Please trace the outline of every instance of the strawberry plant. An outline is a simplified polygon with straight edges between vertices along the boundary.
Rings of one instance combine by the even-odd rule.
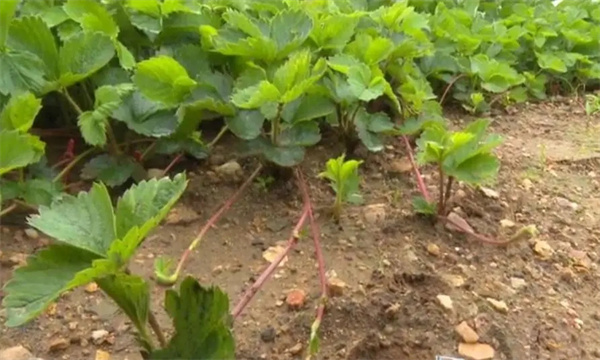
[[[26,265],[16,270],[14,277],[3,287],[6,294],[2,304],[7,310],[7,326],[16,326],[26,323],[40,314],[63,293],[93,281],[117,304],[130,319],[136,328],[139,342],[148,359],[195,358],[234,358],[234,344],[228,319],[228,296],[216,288],[204,288],[189,276],[181,283],[179,293],[170,289],[166,294],[165,307],[173,322],[176,332],[167,344],[150,308],[150,293],[147,281],[128,270],[129,261],[150,231],[157,226],[184,191],[188,180],[181,174],[172,179],[143,181],[126,191],[113,208],[106,186],[97,182],[89,192],[77,196],[67,195],[47,207],[42,206],[38,215],[31,216],[28,221],[31,226],[52,237],[55,241],[52,245],[29,258]],[[161,342],[159,348],[154,345],[148,329],[149,322]]]
[[[600,95],[587,94],[586,96],[585,105],[585,111],[587,116],[590,117],[595,114],[600,113]]]
[[[334,159],[327,160],[325,171],[319,174],[319,177],[324,178],[329,180],[332,188],[336,195],[334,204],[332,208],[332,212],[335,220],[339,223],[343,204],[347,202],[354,204],[358,204],[362,202],[362,197],[359,192],[359,180],[358,168],[364,161],[350,160],[345,161],[345,153],[339,157]]]
[[[437,216],[445,216],[447,211],[447,203],[452,194],[452,186],[457,180],[471,185],[480,185],[494,178],[499,168],[499,162],[491,151],[503,142],[498,135],[487,135],[486,131],[489,124],[488,120],[481,119],[470,123],[463,131],[453,132],[449,131],[443,123],[435,122],[428,124],[417,142],[418,147],[417,162],[422,165],[429,163],[435,164],[439,176],[438,191],[439,195],[437,204],[430,204],[420,197],[414,202],[417,213],[434,214],[437,209]]]

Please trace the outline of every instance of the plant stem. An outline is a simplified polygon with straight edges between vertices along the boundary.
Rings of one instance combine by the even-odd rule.
[[[446,97],[451,87],[460,79],[466,76],[467,75],[463,73],[454,77],[448,84],[445,89],[441,98],[440,99],[439,103],[440,105],[444,103]]]
[[[449,223],[455,227],[460,231],[484,243],[501,246],[507,245],[515,240],[516,240],[516,236],[507,240],[497,240],[474,232],[470,229],[465,227],[461,224],[446,216],[438,216],[438,220],[439,219],[446,223]]]
[[[153,141],[151,145],[148,146],[140,156],[140,161],[141,161],[156,147],[157,143],[157,141]]]
[[[407,151],[408,157],[414,172],[417,183],[418,188],[425,199],[429,203],[431,203],[431,198],[418,168],[416,164],[408,138],[404,135],[402,135]]]
[[[109,120],[107,120],[106,124],[106,128],[108,140],[110,145],[110,152],[114,155],[119,155],[121,152],[117,142],[115,134]]]
[[[439,162],[438,170],[439,174],[439,187],[438,208],[438,215],[443,215],[445,208],[444,186],[444,173],[441,162],[440,164]]]
[[[53,165],[52,165],[51,169],[55,169],[65,164],[70,162],[73,159],[66,158],[59,161]]]
[[[168,344],[160,326],[154,314],[150,309],[148,312],[148,321],[156,336],[158,340],[161,347],[161,348],[165,348]]]
[[[88,155],[95,151],[97,149],[95,148],[91,148],[81,153],[73,159],[71,161],[58,175],[57,174],[53,180],[53,182],[55,182],[60,181],[76,164]]]
[[[27,209],[34,211],[38,211],[38,208],[23,201],[16,199],[11,200],[16,204]]]
[[[62,93],[73,108],[76,112],[78,116],[82,114],[83,112],[82,110],[72,97],[70,95],[67,88],[63,88]]]
[[[219,132],[215,137],[207,146],[208,148],[212,148],[226,133],[228,129],[228,125],[224,125]]]
[[[8,214],[9,213],[15,210],[18,206],[16,203],[14,203],[9,206],[5,208],[0,211],[0,217],[1,217]]]
[[[316,336],[324,315],[325,309],[328,299],[327,283],[324,258],[321,245],[320,236],[320,229],[314,217],[312,205],[310,198],[309,190],[301,170],[298,168],[296,173],[298,180],[299,186],[302,192],[304,203],[308,213],[315,250],[315,255],[317,259],[319,273],[319,277],[321,289],[321,296],[317,310],[317,314],[314,322],[311,328],[311,332]]]
[[[89,81],[85,81],[81,83],[80,84],[80,85],[83,91],[85,97],[87,101],[90,108],[93,108],[94,106],[94,101],[91,96],[88,87]]]
[[[192,242],[184,252],[177,265],[175,272],[175,278],[177,278],[182,270],[185,262],[192,252],[198,245],[209,229],[213,227],[220,218],[233,204],[247,187],[251,184],[254,179],[260,172],[262,168],[261,164],[256,169],[244,183],[238,189],[221,207],[207,222]]]
[[[452,176],[448,176],[448,180],[447,180],[445,193],[444,198],[444,207],[447,207],[448,200],[450,199],[452,186],[454,181],[454,177]]]
[[[336,197],[332,211],[333,216],[336,223],[339,223],[341,218],[341,212],[342,208],[341,195],[336,194]]]
[[[183,151],[182,153],[179,153],[168,165],[163,171],[163,176],[169,172],[174,166],[176,163],[180,161],[180,160],[184,155]]]
[[[280,129],[280,121],[281,113],[283,109],[283,105],[282,104],[278,104],[277,114],[276,115],[272,122],[271,137],[271,141],[273,145],[277,146],[278,144]]]
[[[496,245],[506,245],[514,241],[516,237],[503,241],[492,239],[483,235],[478,234],[467,228],[466,228],[461,224],[445,216],[438,215],[437,219],[441,220],[444,222],[449,223],[453,225],[460,231],[467,234],[480,241],[486,243]],[[403,136],[407,150],[410,161],[417,180],[419,190],[427,202],[431,202],[431,198],[428,192],[421,176],[419,170],[414,161],[411,148],[407,138]]]
[[[239,316],[247,305],[258,291],[270,277],[281,262],[288,254],[291,249],[295,246],[299,239],[299,232],[307,218],[309,213],[308,205],[307,207],[305,204],[303,212],[298,222],[294,228],[285,248],[262,273],[256,281],[248,288],[234,308],[232,312],[232,316],[235,320]]]

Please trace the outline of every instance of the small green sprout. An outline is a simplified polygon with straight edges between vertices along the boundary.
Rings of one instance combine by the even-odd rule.
[[[444,123],[434,122],[429,124],[417,142],[418,150],[417,159],[420,164],[433,163],[437,165],[439,174],[439,199],[437,205],[430,204],[420,197],[413,202],[416,212],[433,215],[437,209],[437,215],[445,216],[447,203],[451,195],[452,187],[455,180],[472,185],[480,185],[493,179],[497,174],[499,167],[499,161],[491,151],[503,142],[499,136],[485,134],[489,124],[488,120],[480,119],[469,124],[463,131],[451,132],[446,128]]]
[[[358,167],[364,162],[361,160],[351,160],[345,161],[345,153],[339,157],[334,159],[327,160],[325,171],[319,174],[319,178],[325,178],[329,180],[333,189],[337,195],[333,207],[333,214],[335,221],[339,223],[342,207],[345,202],[353,204],[358,204],[362,202],[362,197],[359,192],[359,180]]]

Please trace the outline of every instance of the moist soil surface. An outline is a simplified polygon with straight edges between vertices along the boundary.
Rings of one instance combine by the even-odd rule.
[[[524,226],[535,225],[539,233],[533,237],[519,237],[507,246],[488,245],[413,214],[411,201],[418,192],[402,142],[394,138],[381,153],[357,152],[366,162],[361,166],[363,205],[345,207],[340,224],[333,223],[327,210],[334,198],[329,186],[317,177],[329,157],[338,156],[344,149],[333,136],[325,136],[321,145],[310,150],[303,164],[320,228],[328,276],[333,274],[346,285],[338,296],[330,298],[321,328],[321,349],[315,359],[433,360],[438,355],[468,358],[459,354],[458,345],[462,340],[454,328],[464,320],[478,333],[480,343],[490,345],[495,351],[494,359],[600,359],[600,272],[600,119],[585,116],[582,105],[574,99],[556,98],[546,103],[521,106],[492,114],[491,130],[503,136],[506,142],[497,150],[502,164],[497,181],[483,190],[457,185],[451,207],[478,232],[502,241],[510,238]],[[268,264],[262,253],[286,242],[301,213],[302,199],[293,179],[265,186],[265,177],[252,185],[207,235],[194,253],[184,270],[204,284],[217,284],[229,294],[232,307]],[[234,329],[238,359],[303,359],[320,294],[313,243],[308,233],[236,321]],[[107,351],[113,359],[141,359],[134,340],[132,325],[102,293],[91,286],[67,293],[37,319],[19,328],[1,328],[0,349],[21,344],[42,359],[94,359],[97,350]],[[161,256],[179,257],[205,222],[256,167],[255,159],[237,159],[228,140],[223,141],[209,161],[183,164],[190,180],[188,189],[169,217],[143,244],[130,269],[152,279],[154,258]],[[26,234],[22,214],[11,214],[2,227],[1,282],[7,282],[18,262],[47,243],[43,235]],[[170,332],[170,321],[162,309],[165,288],[153,284],[153,303],[160,323]],[[239,160],[244,174],[221,177],[213,169],[230,160]],[[303,308],[292,310],[286,303],[286,294],[296,288],[307,293]],[[432,166],[421,169],[430,191],[435,197],[437,176]],[[465,115],[449,114],[456,127],[471,119]],[[438,295],[446,295],[452,300],[452,309],[443,308]]]

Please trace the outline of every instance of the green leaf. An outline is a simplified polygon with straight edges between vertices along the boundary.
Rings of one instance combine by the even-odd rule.
[[[66,244],[53,245],[28,259],[27,265],[16,270],[12,279],[4,288],[6,294],[3,303],[8,315],[7,326],[18,326],[30,320],[41,312],[61,294],[68,290],[95,280],[117,303],[134,322],[137,326],[144,327],[148,309],[149,291],[143,279],[121,273],[136,249],[151,229],[157,225],[180,196],[186,185],[185,177],[179,174],[174,180],[164,179],[141,183],[124,194],[117,207],[119,234],[125,234],[121,239],[116,239],[115,217],[106,186],[96,183],[88,193],[81,193],[76,197],[68,195],[52,203],[50,207],[41,206],[39,215],[32,216],[29,220],[30,225]],[[142,340],[147,339],[142,329]],[[122,226],[130,226],[129,230]]]
[[[145,177],[145,171],[141,165],[131,157],[125,156],[113,156],[106,154],[102,154],[89,161],[83,168],[81,172],[81,177],[88,180],[97,179],[111,187],[118,186],[126,182],[131,177],[137,179],[141,179]]]
[[[307,78],[310,75],[311,53],[307,50],[300,51],[294,54],[281,66],[274,72],[273,84],[278,88],[279,92],[283,94]]]
[[[306,147],[315,145],[321,140],[321,136],[318,123],[314,122],[305,121],[303,122],[299,122],[281,132],[279,139],[279,146],[302,146]]]
[[[49,207],[40,207],[39,214],[30,217],[28,223],[35,228],[61,242],[90,252],[101,256],[105,255],[112,241],[116,238],[115,221],[111,200],[106,187],[96,182],[88,193],[81,192],[78,196],[66,195]]]
[[[9,36],[7,40],[7,46],[16,51],[30,53],[39,58],[45,65],[39,70],[42,71],[47,79],[53,81],[58,79],[59,75],[59,54],[55,39],[47,24],[39,17],[28,17],[30,16],[14,20],[11,24]]]
[[[124,194],[118,201],[116,208],[116,221],[117,237],[121,238],[126,235],[130,228],[139,227],[145,232],[149,227],[149,222],[152,228],[157,225],[167,214],[170,209],[180,197],[185,189],[188,183],[184,174],[178,174],[172,180],[166,177],[159,180],[153,179],[147,181],[143,181],[127,190]]]
[[[373,114],[369,113],[363,108],[361,107],[355,116],[354,121],[358,136],[361,141],[370,151],[377,152],[383,150],[383,143],[379,134],[394,131],[394,125],[387,114],[383,113],[377,113]]]
[[[274,40],[278,49],[278,58],[281,59],[299,47],[308,37],[313,27],[313,23],[311,19],[304,11],[295,9],[294,10],[289,10],[279,11],[271,21],[270,38]]]
[[[41,99],[36,98],[35,95],[29,92],[25,92],[11,97],[11,98],[2,111],[0,115],[0,129],[5,130],[18,130],[21,132],[27,132],[32,126],[36,116],[41,108]]]
[[[136,64],[135,56],[130,52],[128,48],[119,41],[115,41],[115,46],[120,64],[122,68],[126,70],[130,70],[134,68]]]
[[[150,345],[147,341],[148,337],[146,324],[147,322],[150,304],[150,293],[148,283],[143,279],[136,275],[132,275],[120,273],[97,279],[98,285],[119,307],[130,319],[138,331],[140,340],[147,351],[150,349]]]
[[[374,77],[369,67],[364,64],[360,64],[359,66],[351,66],[348,73],[348,82],[350,86],[350,89],[355,96],[364,101],[368,101],[373,100],[384,94],[386,81],[381,77]]]
[[[312,32],[311,31],[310,37],[318,47],[325,49],[329,49],[342,50],[355,34],[355,29],[361,18],[355,14],[325,14],[318,18]]]
[[[257,110],[239,110],[234,117],[227,117],[225,120],[228,127],[231,131],[233,133],[238,137],[245,140],[252,140],[260,135],[265,119],[265,118],[261,112]]]
[[[0,175],[15,169],[27,166],[40,160],[45,150],[45,144],[36,136],[25,133],[21,133],[17,130],[9,130],[11,131],[2,130],[0,133]]]
[[[285,106],[282,112],[282,116],[286,121],[296,123],[294,122],[299,122],[311,120],[324,117],[331,114],[335,111],[335,104],[329,98],[315,94],[307,95],[296,101],[288,104]]]
[[[179,294],[172,290],[167,291],[165,301],[165,308],[174,322],[175,333],[166,348],[154,351],[148,358],[153,360],[164,359],[235,359],[235,342],[230,328],[229,301],[227,295],[216,287],[204,288],[192,277],[188,277],[182,281]]]
[[[414,197],[412,202],[413,208],[415,212],[426,215],[435,215],[437,211],[437,205],[434,203],[430,203],[425,200],[422,196],[416,196],[418,197]]]
[[[0,179],[0,206],[4,202],[10,200],[20,197],[22,192],[22,187],[20,183],[16,181],[11,181]]]
[[[52,181],[52,179],[31,179],[24,182],[21,196],[27,204],[34,205],[50,206],[53,200],[57,199],[62,193],[63,187],[61,183]]]
[[[82,30],[81,26],[76,22],[72,20],[68,19],[68,20],[60,24],[57,28],[57,33],[61,41],[65,42],[70,39],[74,36],[80,34]]]
[[[160,4],[158,0],[127,0],[125,5],[129,8],[154,17],[160,17],[161,13]]]
[[[69,17],[82,25],[83,29],[92,32],[100,32],[109,36],[110,38],[115,39],[119,33],[119,29],[116,23],[108,11],[99,2],[92,0],[68,0],[63,6],[64,10]]]
[[[542,53],[536,53],[537,62],[541,69],[545,69],[552,70],[561,73],[567,72],[567,66],[563,60],[558,56],[552,53],[548,52]]]
[[[78,124],[83,137],[86,143],[95,146],[100,146],[105,145],[107,140],[106,133],[106,128],[110,117],[114,111],[118,109],[122,102],[122,98],[133,90],[132,84],[125,83],[117,85],[105,85],[98,87],[95,91],[95,101],[93,110],[82,113],[78,118]]]
[[[154,137],[160,137],[167,136],[174,133],[179,124],[177,117],[172,110],[163,109],[156,103],[150,100],[139,92],[136,91],[124,99],[121,105],[112,112],[112,117],[117,120],[124,122],[128,128],[139,134]]]
[[[238,107],[244,109],[255,109],[260,107],[269,102],[280,100],[281,94],[276,86],[267,81],[261,81],[260,83],[234,92],[232,96],[232,102]]]
[[[96,113],[93,111],[86,111],[81,114],[78,118],[78,125],[85,142],[90,145],[95,146],[102,146],[106,144],[107,140],[106,129],[108,122],[107,118],[104,116],[96,116]]]
[[[175,106],[183,100],[197,84],[194,80],[189,77],[185,68],[174,59],[165,55],[152,58],[138,63],[136,71],[133,80],[140,92],[151,100],[157,101],[169,106]]]
[[[7,0],[0,2],[0,49],[4,47],[6,40],[9,26],[14,15],[15,14],[20,1],[18,0]]]
[[[75,287],[86,284],[90,278],[77,275],[89,268],[97,256],[89,252],[66,245],[53,245],[48,248],[27,259],[27,265],[16,270],[12,278],[4,287],[5,296],[1,305],[7,310],[7,317],[6,326],[13,327],[22,325],[42,313],[47,306],[64,292]]]
[[[305,151],[304,147],[300,146],[280,147],[272,145],[264,147],[263,154],[266,159],[280,166],[287,167],[292,167],[300,163],[304,159]]]
[[[462,181],[472,184],[480,184],[493,178],[496,176],[500,165],[498,160],[494,155],[486,153],[481,153],[473,156],[462,162],[457,167],[446,169],[446,172],[450,175]]]
[[[157,144],[155,150],[157,153],[170,155],[182,152],[187,153],[198,159],[206,159],[209,154],[209,150],[200,137],[198,132],[193,132],[192,134],[184,137],[178,135],[174,135],[170,137],[161,138],[157,140]]]
[[[52,2],[42,1],[24,1],[20,11],[21,16],[37,16],[41,17],[44,22],[51,28],[56,26],[68,20],[69,19],[67,15],[64,11],[61,5],[57,4],[52,4]]]
[[[112,41],[109,37],[100,33],[91,33],[85,32],[73,36],[66,40],[59,53],[60,84],[65,88],[92,75],[103,67],[114,57],[115,51]]]
[[[31,54],[8,51],[6,52],[0,52],[0,93],[5,94],[14,94],[26,91],[32,91],[37,94],[41,94],[45,92],[48,84],[44,77],[45,75],[44,71],[45,65],[38,57],[31,56]]]

